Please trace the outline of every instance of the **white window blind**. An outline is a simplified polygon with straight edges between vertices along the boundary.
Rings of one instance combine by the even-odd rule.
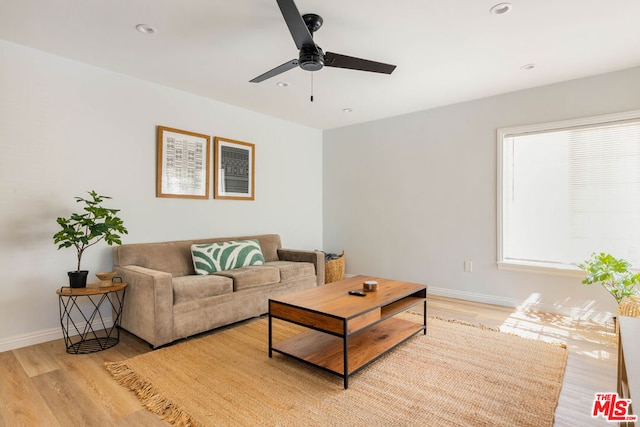
[[[499,157],[498,258],[499,263],[561,269],[569,269],[588,258],[592,252],[607,252],[631,262],[636,268],[640,267],[640,111],[578,120],[498,130]]]

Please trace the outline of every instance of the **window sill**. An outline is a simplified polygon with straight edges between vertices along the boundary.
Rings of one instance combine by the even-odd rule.
[[[504,270],[526,272],[539,274],[543,274],[559,276],[584,278],[586,274],[584,271],[574,266],[568,265],[557,265],[541,263],[527,262],[499,261],[497,264],[499,270]]]

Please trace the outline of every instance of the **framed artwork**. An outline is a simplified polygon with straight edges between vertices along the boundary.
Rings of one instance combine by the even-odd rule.
[[[254,190],[255,182],[255,146],[254,144],[217,137],[214,137],[214,177],[215,181],[214,194],[214,198],[219,199],[248,200],[254,200],[255,196]]]
[[[157,170],[156,197],[188,198],[199,199],[208,199],[210,194],[209,185],[210,155],[210,136],[166,127],[158,126],[157,131]]]

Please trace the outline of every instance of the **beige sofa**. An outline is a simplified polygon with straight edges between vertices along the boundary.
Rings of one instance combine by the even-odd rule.
[[[121,320],[121,327],[150,343],[155,348],[183,338],[242,320],[261,315],[268,311],[268,298],[324,284],[324,256],[322,252],[282,249],[280,236],[276,234],[263,235],[121,245],[114,248],[114,270],[128,285]],[[207,275],[196,275],[191,256],[191,245],[242,239],[258,239],[266,264],[238,268]]]

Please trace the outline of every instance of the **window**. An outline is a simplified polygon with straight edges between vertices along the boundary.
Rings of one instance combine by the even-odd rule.
[[[498,263],[501,268],[522,267],[551,271],[576,270],[576,264],[585,260],[594,252],[607,252],[631,262],[635,268],[640,268],[640,111],[591,118],[503,129],[498,129]]]

